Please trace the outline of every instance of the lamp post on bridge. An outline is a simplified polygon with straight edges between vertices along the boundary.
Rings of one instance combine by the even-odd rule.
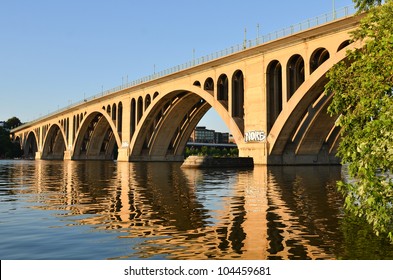
[[[335,4],[335,0],[332,0],[333,11],[333,15],[331,16],[333,16],[333,20],[337,19],[336,18]]]

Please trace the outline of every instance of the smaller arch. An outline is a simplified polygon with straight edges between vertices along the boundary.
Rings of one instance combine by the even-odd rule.
[[[132,138],[136,128],[136,102],[135,98],[132,98],[131,102],[130,115],[130,138]]]
[[[65,129],[64,129],[65,131],[66,139],[69,139],[70,126],[69,125],[69,118],[67,118],[66,121]],[[49,126],[48,127],[49,129]]]
[[[151,103],[151,98],[150,94],[147,94],[146,98],[145,96],[145,112],[150,105]]]
[[[234,117],[243,118],[244,116],[244,76],[242,71],[240,70],[236,70],[238,71],[235,71],[232,77],[232,116]]]
[[[117,125],[117,130],[119,134],[120,138],[121,138],[122,131],[123,115],[123,107],[122,102],[119,102],[118,104],[118,108]]]
[[[267,70],[266,76],[267,90],[267,123],[268,130],[269,132],[278,116],[281,112],[283,107],[282,100],[282,66],[278,60],[274,60],[269,63]]]
[[[287,64],[287,100],[289,100],[295,92],[305,80],[304,61],[303,57],[298,54],[294,54],[289,60]]]
[[[111,113],[111,109],[110,105],[108,105],[106,110],[109,116]]]
[[[74,114],[73,119],[73,138],[74,140],[74,136],[76,135],[77,128],[78,130],[76,121],[76,117]]]
[[[210,77],[208,78],[207,78],[204,84],[204,90],[208,91],[209,93],[213,93],[214,89],[214,82],[212,78]]]
[[[327,49],[323,48],[319,48],[315,50],[311,56],[310,61],[310,74],[312,73],[321,65],[328,59],[329,59],[330,55]]]
[[[80,123],[79,114],[77,114],[76,119],[76,130],[80,129],[79,128]],[[73,117],[75,118],[75,116]],[[74,120],[75,123],[75,119]]]
[[[153,100],[159,95],[158,91],[157,93],[156,91],[153,95]]]
[[[116,123],[117,107],[115,103],[112,105],[112,119],[116,125]]]
[[[351,41],[350,43],[350,40],[345,40],[347,41],[342,42],[339,46],[337,50],[337,52],[338,52],[349,45],[350,45]]]
[[[201,83],[199,81],[195,81],[193,84],[194,86],[201,87]]]
[[[226,74],[221,74],[218,79],[217,86],[217,99],[227,110],[228,108],[228,78]]]
[[[141,118],[142,118],[143,112],[143,100],[141,96],[138,98],[137,107],[137,120],[138,124]]]

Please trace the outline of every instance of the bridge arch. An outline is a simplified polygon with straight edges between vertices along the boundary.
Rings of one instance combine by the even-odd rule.
[[[151,98],[150,94],[147,94],[145,98],[145,112],[150,105],[151,103]]]
[[[244,115],[244,76],[242,71],[240,70],[236,70],[233,75],[232,78],[232,116],[234,117],[243,119]]]
[[[291,154],[298,155],[304,154],[305,155],[312,154],[317,155],[321,150],[324,143],[332,144],[337,137],[337,129],[333,134],[335,118],[328,115],[326,109],[331,100],[331,96],[325,94],[324,87],[327,81],[326,74],[329,69],[335,64],[346,58],[346,50],[343,49],[329,58],[313,72],[307,80],[299,87],[278,117],[268,135],[267,140],[269,144],[269,156],[272,163],[283,164],[281,155]],[[332,146],[327,150],[332,151]],[[274,156],[279,156],[277,160]]]
[[[143,108],[143,98],[140,96],[139,96],[137,104],[137,123],[139,123],[142,117],[144,111]]]
[[[228,101],[229,89],[228,76],[225,74],[221,74],[218,79],[217,86],[217,99],[227,110],[228,108]]]
[[[193,86],[185,86],[180,89],[169,89],[152,103],[150,107],[142,117],[131,140],[130,161],[147,160],[183,160],[183,155],[186,144],[192,132],[197,124],[212,106],[222,118],[236,139],[242,139],[243,137],[241,129],[237,124],[234,119],[230,117],[228,110],[208,92],[200,88]]]
[[[38,152],[38,137],[35,130],[31,130],[28,134],[26,138],[25,142],[23,145],[23,154],[25,158],[29,158],[34,159],[35,157],[36,152]]]
[[[136,102],[135,98],[133,98],[131,99],[130,110],[130,138],[132,139],[133,136],[136,129]]]
[[[51,159],[60,160],[64,158],[64,153],[66,149],[66,140],[64,132],[60,127],[60,126],[56,124],[52,124],[54,125],[51,125],[47,133],[43,142],[43,146],[41,158],[44,159]]]
[[[204,85],[204,90],[210,93],[211,94],[215,93],[214,92],[214,82],[212,78],[210,77],[206,79]]]
[[[115,103],[112,105],[112,120],[116,125],[117,111],[117,107]]]
[[[327,49],[323,48],[317,48],[312,54],[310,60],[310,74],[311,74],[321,65],[328,59],[329,59],[330,55]]]
[[[121,147],[121,140],[111,116],[98,111],[92,111],[89,115],[85,116],[82,122],[73,147],[73,154],[72,158],[77,160],[86,159],[96,160],[97,159],[102,159],[107,160],[116,158],[116,148]]]
[[[337,49],[337,52],[341,51],[342,49],[350,45],[351,43],[351,41],[349,40],[345,40],[345,41],[341,43]]]
[[[268,64],[266,73],[267,103],[267,131],[269,132],[277,118],[281,112],[283,107],[282,94],[282,68],[281,63],[277,60],[273,60]]]
[[[287,65],[287,100],[291,100],[290,99],[296,91],[305,80],[305,65],[304,60],[302,56],[298,54],[295,54],[288,60]]]
[[[122,133],[123,117],[123,106],[122,102],[119,102],[118,104],[118,108],[117,125],[117,131],[119,135],[121,141],[122,137]]]

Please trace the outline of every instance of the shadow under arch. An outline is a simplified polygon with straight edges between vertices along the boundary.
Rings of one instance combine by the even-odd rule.
[[[81,126],[76,136],[76,140],[74,143],[72,159],[79,160],[109,160],[116,159],[116,149],[121,146],[121,141],[115,125],[111,117],[104,112],[94,111],[84,118],[81,124]]]
[[[29,159],[34,159],[35,157],[36,152],[38,152],[38,138],[36,132],[33,130],[28,133],[28,134],[22,148],[23,148],[23,157]]]
[[[66,149],[66,137],[63,130],[61,129],[59,125],[55,124],[54,124],[49,128],[48,133],[47,133],[43,142],[43,146],[42,159],[46,159],[61,160],[64,158],[64,153]]]
[[[234,119],[230,117],[228,110],[208,92],[196,86],[183,86],[178,88],[169,89],[154,100],[148,109],[143,115],[131,140],[130,147],[130,161],[184,161],[183,155],[185,147],[193,130],[202,118],[210,108],[214,108],[227,126],[236,140],[244,139],[241,131]]]

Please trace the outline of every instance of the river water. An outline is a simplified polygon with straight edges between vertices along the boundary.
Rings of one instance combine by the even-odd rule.
[[[342,197],[336,192],[335,182],[341,178],[340,166],[274,167],[257,166],[250,170],[233,170],[212,169],[206,170],[184,169],[177,163],[144,163],[61,161],[19,161],[0,161],[0,259],[90,259],[262,259],[393,259],[393,247],[383,238],[374,236],[366,224],[345,214],[342,208]]]

